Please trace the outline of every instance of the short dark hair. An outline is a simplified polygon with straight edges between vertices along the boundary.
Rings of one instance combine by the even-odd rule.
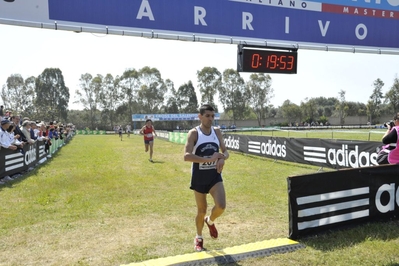
[[[215,109],[210,105],[208,104],[204,104],[200,107],[199,111],[202,116],[205,112],[206,111],[213,111],[214,113]]]
[[[151,119],[147,119],[145,123],[150,122],[148,121],[152,122],[152,120]]]

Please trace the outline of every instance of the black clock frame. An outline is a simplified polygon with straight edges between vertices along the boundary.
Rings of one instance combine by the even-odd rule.
[[[290,48],[270,47],[264,46],[246,45],[241,44],[238,45],[237,62],[237,72],[269,73],[296,74],[297,72],[297,63],[298,59],[297,48]],[[254,58],[262,59],[264,60],[272,58],[275,60],[272,64],[264,62],[256,62],[254,67]],[[285,60],[289,58],[288,64],[292,66],[287,68],[287,62],[283,62],[283,58]],[[280,64],[281,59],[281,66]]]

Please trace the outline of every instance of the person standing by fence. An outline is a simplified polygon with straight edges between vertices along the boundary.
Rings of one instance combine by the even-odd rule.
[[[387,130],[382,139],[383,144],[386,144],[385,149],[381,152],[386,151],[387,153],[387,161],[391,164],[399,164],[399,152],[398,145],[399,137],[398,139],[399,133],[398,135],[399,127],[399,113],[398,113],[394,116],[393,120],[388,123],[384,124],[387,128]]]

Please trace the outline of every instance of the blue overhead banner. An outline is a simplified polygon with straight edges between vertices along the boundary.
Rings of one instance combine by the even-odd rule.
[[[399,0],[334,0],[312,1],[284,0],[192,0],[188,1],[180,0],[144,0],[140,1],[124,0],[49,0],[49,16],[50,20],[76,22],[103,25],[110,28],[120,27],[178,32],[195,35],[232,37],[244,39],[248,38],[262,41],[275,40],[305,43],[343,45],[371,47],[399,48]]]
[[[399,49],[399,0],[310,0],[306,1],[296,0],[24,0],[0,0],[0,24],[7,24],[64,30],[157,38],[241,44],[257,44],[269,46],[276,44],[282,44],[299,48],[305,47],[314,48],[344,47],[348,49],[386,51]]]
[[[153,121],[180,121],[195,120],[199,120],[198,115],[198,113],[178,113],[176,114],[133,114],[132,117],[132,121],[147,121],[145,120],[150,119]],[[220,113],[215,113],[215,120],[219,120],[220,118]]]

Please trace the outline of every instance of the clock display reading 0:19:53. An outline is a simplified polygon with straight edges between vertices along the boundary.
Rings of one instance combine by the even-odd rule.
[[[243,49],[243,71],[246,72],[276,73],[297,74],[297,52],[285,51],[262,50],[254,49],[256,50],[248,49]]]

